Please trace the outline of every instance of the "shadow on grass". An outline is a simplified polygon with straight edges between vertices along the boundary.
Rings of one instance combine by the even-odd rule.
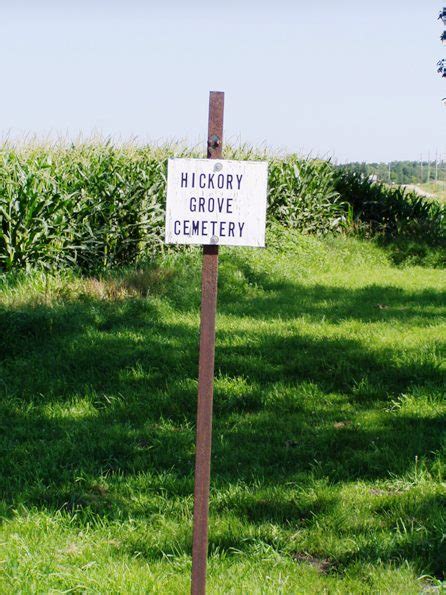
[[[222,283],[220,312],[238,316],[268,319],[279,317],[286,320],[302,317],[315,322],[323,320],[332,323],[337,323],[349,320],[357,320],[363,322],[379,322],[390,323],[394,322],[413,325],[423,325],[438,321],[439,315],[446,316],[446,290],[440,291],[430,289],[407,291],[395,286],[373,284],[363,287],[347,289],[315,284],[304,287],[299,284],[253,268],[249,261],[233,256],[239,270],[248,284],[254,285],[264,291],[246,300],[233,290],[238,288],[232,277],[229,284]]]
[[[99,480],[106,476],[137,478],[140,474],[170,474],[179,483],[170,485],[168,495],[173,498],[192,492],[198,332],[197,318],[165,316],[156,301],[139,299],[110,302],[87,298],[59,305],[0,310],[0,371],[1,489],[3,501],[10,506],[24,505],[71,511],[85,508],[109,518],[151,514],[150,507],[143,511],[117,493],[103,493]],[[297,477],[302,484],[306,474],[336,482],[383,479],[408,472],[416,456],[430,457],[441,448],[444,438],[444,415],[434,419],[382,416],[383,403],[418,386],[440,391],[446,380],[436,361],[428,357],[398,357],[389,349],[370,349],[355,339],[282,335],[273,324],[266,330],[222,330],[218,333],[213,463],[213,481],[220,486],[256,481],[277,487]],[[431,324],[442,310],[444,294],[430,291],[406,294],[395,288],[373,286],[354,291],[337,288],[303,287],[289,283],[278,283],[246,269],[245,274],[266,290],[264,296],[232,302],[229,290],[223,288],[220,313],[272,320],[279,315],[284,319],[303,315],[336,323],[350,317],[364,322],[397,321],[416,324]],[[314,510],[299,510],[294,503],[256,502],[240,513],[253,522],[289,523],[297,518],[305,520]],[[422,544],[406,556],[419,556],[428,563],[431,553]],[[377,421],[366,425],[355,419],[361,411],[377,415]],[[365,552],[371,561],[374,552]]]
[[[397,265],[406,264],[424,266],[442,269],[446,267],[446,239],[443,231],[443,237],[430,240],[425,236],[425,240],[419,240],[424,234],[418,234],[416,238],[402,237],[392,239],[383,237],[376,239],[377,243],[380,247],[384,248],[393,263]]]
[[[380,558],[385,562],[397,564],[407,560],[414,562],[420,575],[424,574],[426,570],[437,579],[441,581],[445,579],[446,542],[444,538],[446,495],[434,495],[415,498],[409,494],[401,497],[402,502],[397,503],[390,501],[383,505],[376,505],[374,513],[392,521],[392,529],[397,535],[396,544],[391,542],[382,545],[382,552]],[[351,564],[358,563],[367,563],[376,559],[376,547],[371,542],[367,542],[367,532],[363,529],[364,545],[359,550],[339,557],[337,561],[338,568],[346,568]]]

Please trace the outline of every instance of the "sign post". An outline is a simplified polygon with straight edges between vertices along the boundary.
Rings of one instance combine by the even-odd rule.
[[[213,390],[215,343],[215,327],[217,296],[218,266],[218,245],[204,245],[203,250],[202,277],[202,290],[199,361],[198,397],[197,412],[195,477],[193,531],[192,574],[191,594],[196,595],[204,595],[206,584],[206,571],[208,540],[208,521],[212,428]],[[207,155],[208,159],[222,159],[224,101],[224,92],[211,92],[209,100]]]
[[[202,284],[196,445],[193,533],[192,572],[192,595],[205,595],[208,540],[208,521],[210,478],[215,338],[219,245],[264,247],[265,237],[267,175],[267,162],[222,160],[224,96],[223,92],[211,92],[209,102],[208,137],[207,159],[169,159],[168,167],[165,239],[167,243],[203,245]]]

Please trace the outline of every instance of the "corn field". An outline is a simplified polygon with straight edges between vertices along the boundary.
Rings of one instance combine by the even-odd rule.
[[[59,147],[25,146],[21,148],[6,146],[0,149],[0,270],[27,269],[37,266],[47,268],[73,266],[85,271],[138,262],[168,249],[163,243],[167,159],[172,156],[201,157],[200,153],[174,146],[156,147],[114,146],[106,143]],[[310,233],[324,233],[343,230],[351,224],[357,213],[363,218],[371,214],[360,207],[363,195],[367,197],[367,204],[383,200],[383,188],[375,188],[370,199],[370,182],[342,174],[326,161],[298,158],[295,154],[282,157],[271,156],[248,147],[225,149],[225,159],[268,159],[269,166],[268,223],[275,222]],[[442,227],[444,234],[444,210],[435,213],[421,201],[418,211],[431,223],[431,233]],[[377,216],[385,228],[387,211],[376,209]],[[400,210],[408,204],[406,193],[398,198]]]

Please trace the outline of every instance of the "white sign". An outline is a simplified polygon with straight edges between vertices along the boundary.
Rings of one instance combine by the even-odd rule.
[[[210,244],[260,247],[265,245],[266,202],[267,192],[267,162],[202,159],[179,159],[169,159],[168,167],[165,239],[166,243],[183,244]]]

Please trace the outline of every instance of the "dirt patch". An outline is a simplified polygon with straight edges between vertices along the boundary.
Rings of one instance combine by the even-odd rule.
[[[329,558],[318,558],[306,553],[300,552],[296,552],[292,554],[292,558],[298,563],[306,563],[314,568],[321,574],[327,574],[333,566]]]
[[[333,427],[336,429],[342,429],[348,427],[352,425],[352,422],[350,421],[341,421],[333,423]]]

